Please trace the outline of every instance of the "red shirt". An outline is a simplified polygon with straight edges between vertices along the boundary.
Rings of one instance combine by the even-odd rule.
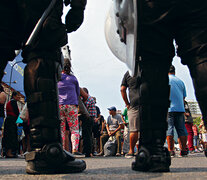
[[[192,128],[194,135],[194,136],[198,136],[198,129],[196,125],[193,125]]]
[[[17,101],[13,99],[9,101],[6,106],[6,110],[7,116],[12,116],[17,118],[19,114],[19,110],[17,105]]]

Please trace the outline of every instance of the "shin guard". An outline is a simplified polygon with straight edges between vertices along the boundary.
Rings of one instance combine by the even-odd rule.
[[[24,80],[25,91],[27,99],[30,121],[30,133],[31,147],[32,151],[26,155],[27,166],[26,171],[31,174],[40,174],[61,173],[80,172],[84,170],[86,166],[85,162],[81,160],[76,160],[73,155],[63,150],[61,142],[59,113],[57,84],[56,71],[56,65],[54,60],[42,59],[34,59],[28,63],[25,69]]]
[[[169,167],[171,163],[171,159],[168,150],[164,146],[166,138],[167,122],[167,115],[169,104],[169,89],[167,72],[163,73],[163,69],[157,68],[158,69],[152,68],[154,69],[148,69],[145,71],[143,71],[142,81],[139,88],[140,94],[140,115],[139,113],[140,119],[140,132],[139,149],[138,153],[136,157],[136,161],[132,165],[133,170],[141,171],[160,172],[164,172],[169,171]]]

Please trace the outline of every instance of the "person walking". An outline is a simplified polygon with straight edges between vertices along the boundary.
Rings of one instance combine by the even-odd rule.
[[[178,135],[178,141],[180,148],[180,156],[185,156],[189,153],[188,152],[186,148],[187,142],[187,135],[188,135],[187,131],[185,127],[185,122],[184,115],[185,111],[184,104],[184,100],[186,96],[186,91],[185,86],[182,80],[175,76],[175,68],[172,64],[169,70],[169,75],[170,95],[170,107],[168,111],[168,124],[167,137],[168,149],[172,158],[173,157],[175,156],[174,147],[174,126]]]
[[[194,153],[195,151],[193,143],[193,139],[194,135],[192,127],[193,127],[193,119],[188,105],[187,101],[184,102],[185,108],[185,114],[184,112],[185,118],[185,126],[188,133],[187,139],[188,137],[187,143],[188,141],[188,147],[189,153]]]

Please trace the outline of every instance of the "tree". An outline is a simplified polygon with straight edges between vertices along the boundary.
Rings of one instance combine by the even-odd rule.
[[[197,117],[197,118],[193,120],[193,124],[195,124],[198,128],[200,131],[199,126],[201,121],[201,117]]]

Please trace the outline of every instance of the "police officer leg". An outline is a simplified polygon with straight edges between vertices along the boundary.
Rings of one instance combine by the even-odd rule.
[[[28,105],[30,120],[31,146],[32,151],[26,155],[26,159],[27,163],[26,172],[30,174],[68,173],[73,172],[79,172],[83,171],[87,167],[84,161],[75,159],[73,155],[63,150],[61,142],[60,129],[59,108],[58,104],[57,89],[56,65],[55,58],[56,57],[44,59],[40,58],[30,60],[27,65],[25,69],[24,76],[24,84]]]
[[[139,149],[138,153],[136,157],[136,161],[132,163],[132,169],[135,170],[140,171],[161,172],[165,172],[169,171],[169,167],[171,163],[171,159],[168,150],[164,147],[165,139],[166,139],[167,121],[166,122],[168,108],[169,104],[169,95],[168,74],[168,70],[169,66],[151,62],[149,62],[141,67],[141,84],[139,88],[140,94],[140,132]]]
[[[190,72],[192,77],[195,90],[196,97],[200,107],[202,114],[205,127],[207,128],[207,60],[203,60],[203,62],[199,64],[194,65],[192,64],[189,65]],[[207,146],[204,153],[207,158]]]

